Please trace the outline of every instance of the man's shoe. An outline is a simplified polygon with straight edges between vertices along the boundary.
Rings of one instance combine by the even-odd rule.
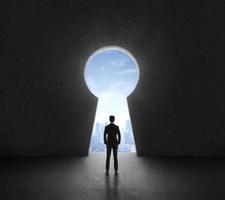
[[[119,174],[118,171],[115,171],[115,175],[117,176]]]
[[[106,175],[108,176],[109,175],[109,171],[106,171],[105,174]]]

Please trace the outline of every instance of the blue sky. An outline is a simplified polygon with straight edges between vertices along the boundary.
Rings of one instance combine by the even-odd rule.
[[[108,48],[110,49],[105,49],[99,52],[94,53],[89,59],[85,68],[85,77],[86,83],[88,87],[95,96],[99,97],[107,92],[111,92],[119,94],[126,97],[134,90],[138,81],[139,72],[138,71],[135,60],[129,55],[123,51],[119,49],[113,48]]]
[[[125,51],[118,48],[113,47],[109,47],[97,51],[90,56],[85,67],[84,77],[87,85],[89,89],[93,94],[99,98],[97,107],[96,111],[95,122],[103,122],[108,121],[108,115],[115,115],[115,123],[121,126],[124,126],[125,120],[130,118],[126,97],[132,93],[136,86],[138,81],[139,75],[139,70],[136,62],[134,58],[130,54]]]

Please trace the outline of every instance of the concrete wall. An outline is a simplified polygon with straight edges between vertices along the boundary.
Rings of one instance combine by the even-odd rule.
[[[41,2],[37,1],[17,1],[1,1],[0,15],[1,19],[1,26],[0,95],[0,155],[87,155],[97,100],[88,90],[84,83],[83,74],[84,65],[89,55],[98,48],[109,45],[118,45],[130,51],[138,61],[140,68],[140,81],[135,91],[128,99],[138,153],[140,155],[225,155],[225,133],[223,121],[225,116],[224,71],[224,14],[222,1],[130,1],[80,1],[66,1],[62,2],[50,0]]]

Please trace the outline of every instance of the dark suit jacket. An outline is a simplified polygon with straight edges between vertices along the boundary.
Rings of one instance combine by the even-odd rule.
[[[104,143],[108,145],[116,145],[120,143],[121,138],[120,129],[119,131],[119,126],[116,125],[112,123],[108,124],[110,125],[105,126],[104,135]],[[117,137],[118,135],[118,139]]]

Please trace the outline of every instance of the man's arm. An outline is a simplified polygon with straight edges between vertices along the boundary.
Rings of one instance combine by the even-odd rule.
[[[121,136],[119,126],[118,127],[118,144],[120,144],[121,138]]]
[[[106,128],[105,126],[104,133],[104,144],[107,144],[106,136],[107,132],[106,133]]]

